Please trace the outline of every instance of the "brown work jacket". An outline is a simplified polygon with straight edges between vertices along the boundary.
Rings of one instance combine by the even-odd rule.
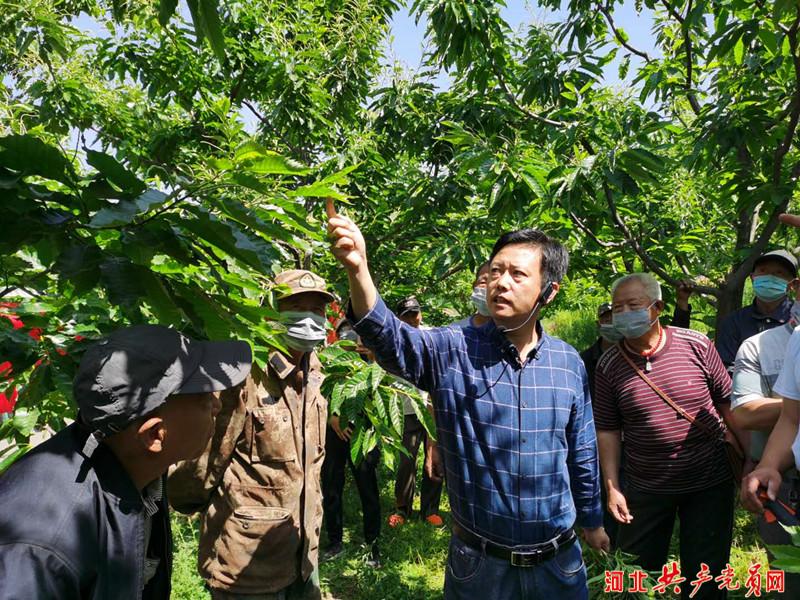
[[[223,407],[217,418],[215,433],[203,455],[197,459],[180,463],[171,469],[168,484],[169,499],[175,509],[185,513],[203,510],[198,560],[199,571],[211,587],[235,593],[248,594],[274,593],[290,585],[299,577],[306,581],[317,564],[320,528],[322,520],[321,468],[324,456],[327,403],[319,391],[323,378],[319,361],[314,353],[310,354],[302,391],[298,394],[293,385],[296,376],[304,374],[278,352],[271,354],[266,375],[255,366],[242,387],[222,393]]]

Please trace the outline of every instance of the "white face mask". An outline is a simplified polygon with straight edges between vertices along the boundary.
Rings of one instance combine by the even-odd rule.
[[[489,313],[486,296],[486,287],[475,287],[470,298],[478,313],[483,316],[489,316]]]
[[[280,322],[286,326],[287,331],[285,335],[286,344],[292,349],[303,352],[309,352],[326,338],[325,317],[310,311],[281,311],[280,316]]]

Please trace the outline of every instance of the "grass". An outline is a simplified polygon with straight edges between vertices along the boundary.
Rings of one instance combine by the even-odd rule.
[[[349,475],[345,491],[344,514],[344,552],[332,560],[321,563],[319,576],[325,600],[427,600],[441,597],[449,536],[447,527],[437,529],[415,519],[396,529],[389,528],[385,522],[393,507],[393,474],[381,467],[381,501],[383,528],[380,540],[382,567],[374,570],[366,565],[367,549],[363,543],[360,502]],[[172,598],[179,600],[205,600],[210,598],[196,572],[197,533],[198,519],[173,515],[175,554]],[[753,516],[738,506],[735,516],[734,536],[730,562],[736,573],[736,580],[742,584],[747,579],[749,566],[758,561],[762,566],[762,577],[766,576],[766,554],[758,539]],[[587,557],[589,577],[603,574],[603,566]],[[593,597],[602,597],[603,579],[592,584]],[[669,560],[677,560],[677,524]],[[442,500],[442,515],[448,522],[449,508],[445,493]],[[745,598],[746,589],[728,593],[731,599]],[[322,548],[328,539],[323,529]],[[654,581],[651,577],[648,581],[651,586]]]

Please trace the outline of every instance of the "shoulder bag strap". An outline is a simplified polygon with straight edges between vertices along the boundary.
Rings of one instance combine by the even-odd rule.
[[[674,410],[693,425],[697,425],[705,434],[715,440],[719,437],[705,424],[700,422],[679,406],[644,373],[632,360],[622,346],[622,344],[619,344],[619,352],[626,361],[642,380],[663,400]]]

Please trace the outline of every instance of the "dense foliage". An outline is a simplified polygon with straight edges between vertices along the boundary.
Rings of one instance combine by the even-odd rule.
[[[363,227],[378,285],[390,301],[415,292],[423,301],[428,323],[442,324],[466,313],[471,275],[502,230],[535,224],[565,240],[572,251],[572,272],[555,308],[591,312],[617,274],[644,268],[673,284],[682,277],[696,277],[704,329],[739,305],[752,261],[765,247],[789,244],[775,217],[793,203],[800,166],[796,129],[800,115],[800,5],[794,2],[639,0],[638,8],[652,12],[653,48],[636,49],[614,19],[623,2],[542,0],[541,7],[560,8],[563,19],[514,31],[501,18],[500,3],[487,0],[417,0],[408,7],[428,24],[430,51],[420,74],[381,64],[388,23],[398,6],[390,0],[265,2],[204,0],[123,2],[98,0],[5,0],[0,11],[0,203],[5,225],[0,245],[0,369],[2,401],[14,396],[20,417],[2,431],[24,445],[32,421],[59,427],[72,413],[70,381],[84,344],[118,326],[142,321],[164,323],[201,337],[250,339],[260,361],[279,341],[269,277],[286,267],[314,267],[346,296],[345,280],[327,251],[320,198],[333,195]],[[604,74],[615,67],[623,89],[608,86]],[[445,69],[450,85],[437,88],[432,77]]]

